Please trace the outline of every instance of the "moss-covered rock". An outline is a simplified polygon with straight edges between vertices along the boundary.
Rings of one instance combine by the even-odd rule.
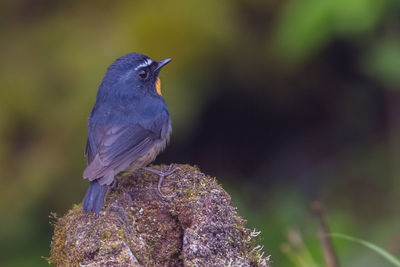
[[[117,185],[108,194],[103,210],[97,215],[93,213],[82,213],[82,205],[76,205],[63,217],[57,220],[51,247],[51,254],[49,261],[59,266],[268,266],[268,258],[264,258],[260,248],[254,240],[257,233],[245,228],[245,221],[237,213],[231,202],[230,196],[217,184],[216,180],[200,172],[197,168],[186,165],[177,165],[182,169],[165,178],[162,189],[164,198],[157,193],[158,176],[142,170],[119,177]],[[168,166],[152,166],[165,170]]]

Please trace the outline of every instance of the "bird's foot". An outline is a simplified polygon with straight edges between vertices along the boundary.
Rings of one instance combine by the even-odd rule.
[[[161,192],[161,188],[163,180],[166,176],[170,175],[176,171],[179,170],[181,170],[182,169],[178,167],[172,168],[174,164],[170,164],[168,170],[164,172],[160,170],[153,169],[149,167],[142,168],[150,172],[151,172],[160,176],[157,189],[158,189],[158,193],[161,197],[165,198],[166,196]],[[171,196],[167,196],[169,197],[171,197]]]

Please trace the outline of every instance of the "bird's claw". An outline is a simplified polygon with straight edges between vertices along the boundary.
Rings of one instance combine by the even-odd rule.
[[[158,193],[162,198],[169,197],[173,197],[171,196],[166,196],[161,192],[161,188],[163,180],[165,177],[170,175],[176,171],[181,170],[181,168],[180,167],[176,167],[172,169],[173,165],[174,164],[170,164],[168,170],[164,172],[160,170],[156,170],[148,167],[145,167],[144,169],[160,176],[160,177],[157,188],[158,192]]]

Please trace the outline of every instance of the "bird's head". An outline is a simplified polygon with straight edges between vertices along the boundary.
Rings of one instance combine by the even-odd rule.
[[[131,90],[134,90],[148,93],[161,95],[161,90],[159,74],[161,68],[171,61],[170,58],[160,61],[156,61],[144,55],[137,53],[130,53],[119,58],[112,64],[109,67],[103,79],[102,85],[100,87],[101,90],[108,90],[112,89],[115,91],[122,93],[127,93]]]

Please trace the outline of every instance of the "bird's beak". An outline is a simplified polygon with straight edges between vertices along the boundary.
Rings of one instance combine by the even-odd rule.
[[[159,70],[160,69],[167,64],[172,60],[171,58],[167,58],[167,59],[162,60],[156,63],[158,63],[156,70]]]

